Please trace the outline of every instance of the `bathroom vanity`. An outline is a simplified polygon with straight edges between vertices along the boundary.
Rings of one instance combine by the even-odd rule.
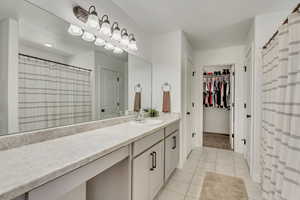
[[[0,152],[1,171],[0,178],[0,200],[10,200],[19,197],[20,199],[37,200],[41,199],[46,200],[94,200],[98,199],[105,200],[121,199],[136,200],[152,200],[163,186],[178,164],[179,158],[179,116],[171,114],[160,117],[161,124],[141,124],[129,122],[68,136],[6,150]]]

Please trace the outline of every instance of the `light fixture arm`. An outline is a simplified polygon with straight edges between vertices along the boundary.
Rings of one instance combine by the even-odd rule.
[[[118,22],[114,22],[112,26],[112,30],[119,29],[119,27]]]
[[[136,40],[133,33],[132,33],[130,34],[129,35],[129,40],[132,41],[136,41]]]
[[[126,34],[127,35],[128,35],[127,31],[124,27],[121,31],[121,34],[122,36]]]
[[[96,11],[96,7],[94,6],[90,6],[88,11],[90,15],[91,14],[98,16],[96,15],[98,15]]]
[[[103,15],[101,19],[102,22],[109,22],[109,18],[108,15]]]

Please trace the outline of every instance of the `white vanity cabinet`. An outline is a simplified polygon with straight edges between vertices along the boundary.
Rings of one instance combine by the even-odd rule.
[[[163,140],[150,149],[140,155],[133,160],[133,200],[149,200],[154,198],[164,184],[164,145]]]
[[[166,138],[165,141],[165,181],[167,181],[172,173],[176,168],[178,164],[179,160],[179,131],[177,130]]]
[[[177,166],[179,161],[179,122],[175,122],[164,128],[158,129],[154,132],[148,134],[144,137],[118,149],[72,171],[61,176],[34,189],[27,193],[27,200],[95,200],[99,199],[108,200],[120,199],[125,200],[153,200],[167,181]]]
[[[132,183],[133,186],[132,191],[133,191],[132,198],[134,200],[150,200],[154,198],[164,184],[164,129],[159,131],[138,141],[133,144],[133,153],[135,156],[133,160],[133,164]]]
[[[153,200],[163,186],[166,181],[177,167],[179,159],[179,123],[174,123],[158,132],[144,138],[138,141],[133,144],[133,155],[135,156],[133,160],[132,170],[132,200]]]

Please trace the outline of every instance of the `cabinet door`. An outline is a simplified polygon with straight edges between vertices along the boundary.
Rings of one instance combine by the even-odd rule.
[[[154,166],[153,170],[150,171],[150,198],[151,200],[155,197],[162,187],[164,183],[164,141],[162,141],[159,143],[151,148],[152,153],[154,156]]]
[[[150,170],[152,170],[152,165],[153,157],[152,150],[150,149],[133,160],[133,170],[132,177],[133,175],[132,184],[133,188],[132,189],[133,194],[132,195],[133,200],[149,200],[150,196],[150,189],[149,191],[150,185]]]
[[[177,166],[179,161],[179,132],[177,131],[165,139],[165,181],[167,181],[170,176]]]
[[[177,167],[179,162],[179,152],[180,154],[179,149],[179,132],[177,131],[173,134],[172,139],[174,143],[175,144],[177,144],[173,147],[172,148],[172,161],[173,169],[172,173]]]

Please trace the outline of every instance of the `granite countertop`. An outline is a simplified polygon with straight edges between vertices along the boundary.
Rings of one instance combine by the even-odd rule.
[[[0,200],[10,200],[19,196],[35,188],[67,173],[91,162],[111,152],[153,133],[162,128],[170,124],[179,120],[179,115],[175,114],[168,114],[157,118],[165,121],[161,124],[157,125],[135,125],[129,122],[95,130],[51,140],[39,143],[27,145],[17,148],[1,151],[0,152]]]

